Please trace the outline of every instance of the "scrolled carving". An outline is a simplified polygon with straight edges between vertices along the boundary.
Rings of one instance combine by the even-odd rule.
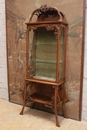
[[[58,30],[55,30],[54,34],[55,34],[56,39],[58,39]]]
[[[57,10],[53,8],[46,5],[42,5],[40,8],[41,12],[53,11],[53,10],[57,11]]]
[[[41,7],[33,11],[33,13],[32,13],[30,18],[29,21],[30,23],[31,21],[33,16],[36,15],[37,15],[39,19],[39,17],[45,18],[54,17],[52,18],[57,17],[58,19],[56,20],[61,21],[66,21],[64,14],[60,11],[57,10],[57,8],[48,6],[49,5],[42,5]]]

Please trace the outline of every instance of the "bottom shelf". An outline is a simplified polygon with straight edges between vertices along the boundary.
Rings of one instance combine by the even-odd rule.
[[[40,103],[47,104],[52,102],[52,99],[49,97],[42,95],[39,94],[39,93],[35,93],[31,95],[30,96],[32,100],[32,101]]]

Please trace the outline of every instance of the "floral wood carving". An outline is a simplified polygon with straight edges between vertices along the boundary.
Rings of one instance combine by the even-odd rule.
[[[58,17],[57,21],[66,22],[66,20],[64,14],[60,11],[57,10],[57,8],[48,6],[49,5],[42,5],[41,7],[33,11],[33,13],[32,13],[30,18],[29,21],[30,22],[31,22],[34,15],[37,15],[38,18],[42,17],[43,19],[45,18],[49,18],[52,17],[50,18]]]

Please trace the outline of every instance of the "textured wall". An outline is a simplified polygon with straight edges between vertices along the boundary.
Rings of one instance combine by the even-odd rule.
[[[6,31],[5,16],[5,0],[0,0],[0,98],[8,99],[8,91],[7,76],[7,63],[6,48]]]

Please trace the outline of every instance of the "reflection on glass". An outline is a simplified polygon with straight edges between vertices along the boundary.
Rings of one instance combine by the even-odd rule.
[[[64,64],[64,30],[62,28],[61,32],[60,41],[60,56],[59,69],[59,78],[63,78],[63,74]]]
[[[29,75],[34,77],[37,78],[52,80],[56,80],[56,60],[57,48],[57,44],[54,33],[54,30],[47,31],[45,27],[41,27],[36,30],[31,29],[31,31],[29,31]]]

